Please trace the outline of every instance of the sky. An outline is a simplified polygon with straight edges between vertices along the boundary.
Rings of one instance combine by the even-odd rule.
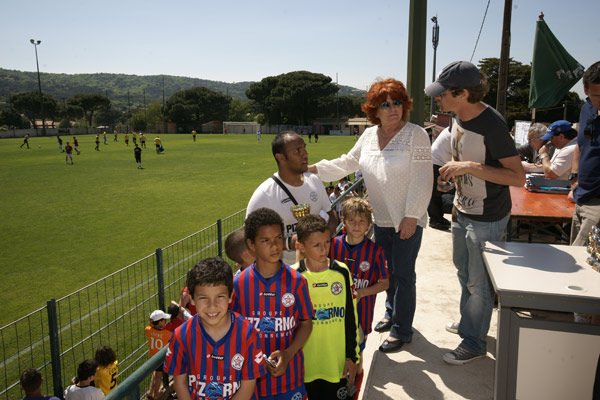
[[[299,70],[325,74],[340,84],[365,90],[378,78],[394,77],[406,83],[407,68],[409,0],[364,1],[348,0],[276,0],[240,1],[177,0],[167,1],[110,0],[96,1],[66,0],[3,0],[0,30],[0,68],[24,71],[36,71],[34,47],[29,39],[41,40],[38,50],[40,72],[63,73],[119,73],[139,75],[175,75],[227,82],[258,81],[266,77]],[[432,16],[437,15],[440,30],[436,70],[438,74],[445,65],[457,60],[470,60],[474,51],[473,64],[486,57],[500,57],[504,1],[491,0],[479,42],[475,48],[488,0],[428,0],[425,85],[433,78]],[[536,23],[540,11],[544,12],[546,22],[557,38],[576,60],[586,67],[599,60],[600,31],[597,20],[600,4],[599,0],[513,0],[510,56],[524,64],[531,64]],[[572,89],[584,97],[581,80]]]

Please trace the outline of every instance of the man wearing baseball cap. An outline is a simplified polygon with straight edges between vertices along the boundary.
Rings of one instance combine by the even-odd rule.
[[[570,174],[572,161],[576,143],[577,131],[572,128],[571,122],[564,120],[559,120],[552,123],[549,127],[546,134],[541,139],[550,142],[556,150],[550,159],[548,146],[542,146],[538,151],[540,161],[541,161],[544,174],[547,179],[559,179],[566,180]]]
[[[462,341],[456,349],[443,355],[443,360],[451,364],[461,365],[486,355],[486,337],[490,324],[494,300],[494,291],[480,252],[480,244],[486,241],[501,240],[510,215],[512,205],[508,186],[522,186],[525,182],[525,176],[518,153],[504,118],[494,109],[481,101],[489,89],[486,76],[479,71],[474,64],[464,61],[456,61],[443,68],[437,80],[425,88],[425,93],[438,101],[441,110],[455,113],[452,123],[450,149],[453,159],[439,169],[438,185],[445,185],[449,182],[454,182],[456,190],[454,202],[452,230],[453,248],[453,259],[462,291],[460,303],[461,317],[460,323],[454,322],[447,325],[446,330],[460,335]]]

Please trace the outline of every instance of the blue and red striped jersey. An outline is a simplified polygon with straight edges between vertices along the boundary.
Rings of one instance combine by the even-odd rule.
[[[330,253],[329,258],[343,262],[348,266],[353,277],[355,289],[359,289],[372,286],[380,280],[389,278],[387,264],[382,247],[365,237],[363,241],[353,246],[348,245],[346,241],[346,233],[334,238],[331,242]],[[372,331],[371,327],[373,320],[374,308],[376,295],[371,295],[359,299],[357,306],[358,317],[360,325],[366,335]]]
[[[232,305],[232,309],[249,319],[259,332],[262,350],[268,357],[273,351],[287,349],[292,342],[300,320],[312,320],[314,313],[308,291],[306,280],[303,276],[282,262],[280,270],[269,279],[265,279],[258,271],[255,264],[243,270],[239,275],[234,278],[234,289]],[[277,377],[272,377],[268,370],[265,378],[257,380],[258,393],[260,397],[282,394],[295,389],[304,382],[304,355],[300,349],[290,361],[284,375]]]
[[[253,380],[265,375],[266,370],[257,330],[244,317],[231,311],[231,325],[227,334],[216,343],[204,329],[199,316],[195,315],[175,330],[169,344],[164,366],[164,371],[172,375],[188,374],[190,395],[193,400],[208,399],[230,399],[238,391],[242,380]]]

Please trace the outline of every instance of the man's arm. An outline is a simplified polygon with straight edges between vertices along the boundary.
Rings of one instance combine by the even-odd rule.
[[[550,160],[549,151],[548,146],[542,146],[538,152],[544,174],[547,179],[555,179],[559,177],[552,169],[552,164]]]
[[[519,155],[504,158],[497,160],[503,165],[500,168],[494,167],[471,161],[452,161],[445,164],[440,170],[440,175],[444,181],[448,181],[456,176],[470,174],[486,181],[502,185],[515,186],[523,186],[525,183],[525,176]]]
[[[273,367],[266,363],[267,368],[272,376],[276,377],[284,374],[290,361],[300,348],[302,348],[312,331],[312,320],[308,319],[309,320],[301,320],[292,342],[288,348],[274,351],[268,358],[277,360],[276,366]]]
[[[191,400],[190,394],[188,390],[188,374],[183,374],[181,375],[174,375],[173,380],[173,385],[175,389],[178,399],[183,400]]]
[[[335,210],[331,209],[327,214],[329,215],[328,227],[332,236],[334,236],[338,225],[339,223],[337,214]]]
[[[578,146],[578,144],[575,145],[571,167],[571,173],[576,174],[578,173],[578,169],[580,157],[580,150]],[[572,202],[575,202],[573,192],[575,188],[578,184],[578,178],[574,178],[570,180],[571,188],[571,189],[568,195],[568,199]]]

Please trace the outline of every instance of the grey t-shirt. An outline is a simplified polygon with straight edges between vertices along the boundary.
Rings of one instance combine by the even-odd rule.
[[[500,159],[518,155],[515,145],[504,119],[496,110],[488,106],[481,114],[471,120],[463,122],[457,116],[452,126],[451,137],[452,156],[455,161],[472,161],[494,167],[502,167]],[[496,184],[468,174],[456,178],[456,192],[454,204],[458,211],[468,215],[472,219],[480,221],[489,222],[500,220],[510,212],[512,205],[508,186]]]

